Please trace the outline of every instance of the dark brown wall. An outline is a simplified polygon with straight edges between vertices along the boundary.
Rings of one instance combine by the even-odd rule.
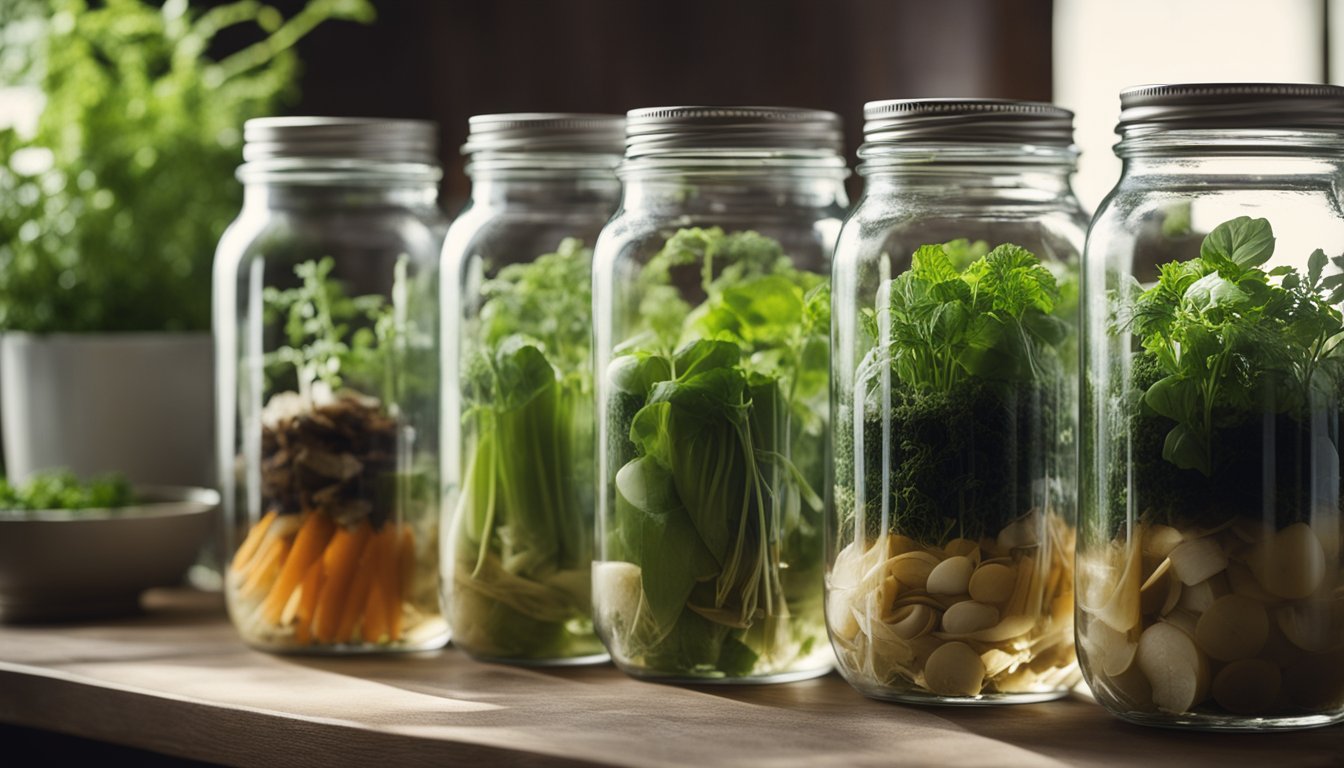
[[[450,211],[468,192],[458,155],[469,115],[497,111],[575,111],[622,112],[633,107],[675,104],[771,104],[819,107],[837,111],[845,118],[851,158],[861,136],[861,107],[869,99],[929,96],[982,96],[1049,99],[1051,0],[378,0],[380,19],[370,27],[337,23],[320,29],[299,47],[306,64],[302,98],[291,112],[429,118],[440,122],[447,168],[446,203]],[[278,2],[279,7],[292,10],[300,0]]]

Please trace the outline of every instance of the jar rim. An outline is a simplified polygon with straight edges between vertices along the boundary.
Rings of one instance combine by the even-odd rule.
[[[245,122],[243,156],[245,163],[261,161],[298,159],[367,161],[394,164],[415,164],[438,165],[437,123],[421,120],[311,116],[253,118]]]
[[[1113,150],[1119,158],[1154,157],[1277,156],[1286,157],[1336,157],[1344,154],[1344,124],[1334,128],[1271,128],[1151,127],[1130,129],[1121,133],[1122,139],[1114,145]]]
[[[346,184],[359,185],[436,185],[443,178],[442,170],[435,164],[419,162],[388,162],[363,159],[296,157],[280,157],[246,162],[237,169],[235,176],[243,184],[276,182],[336,185]]]
[[[573,155],[590,154],[619,156],[623,151],[625,118],[619,115],[589,113],[525,112],[521,113],[491,113],[471,116],[468,120],[469,134],[460,151],[467,156],[486,153],[505,153],[513,155],[536,154],[556,154]]]
[[[1016,145],[1071,146],[1073,142],[1073,112],[1048,102],[1005,99],[973,98],[920,98],[870,101],[864,107],[864,129],[865,145],[923,143],[927,144]]]
[[[616,175],[623,180],[674,176],[721,177],[728,178],[766,175],[784,178],[828,178],[843,180],[851,174],[843,156],[829,150],[780,150],[776,148],[742,149],[719,148],[711,150],[690,151],[632,158],[627,157],[616,169]]]
[[[958,142],[920,142],[904,143],[870,142],[860,146],[858,173],[863,176],[932,168],[963,168],[975,170],[1006,169],[1016,172],[1031,170],[1053,170],[1070,173],[1076,170],[1080,150],[1076,145],[1027,144]]]
[[[842,121],[838,114],[818,109],[772,106],[672,106],[635,109],[627,114],[625,152],[626,162],[649,157],[694,157],[699,155],[716,156],[736,152],[747,158],[760,153],[792,154],[825,153],[839,156],[843,152]]]
[[[1126,88],[1120,93],[1121,110],[1116,130],[1122,137],[1172,130],[1299,130],[1344,132],[1344,86],[1298,83],[1229,83],[1187,83],[1142,85]]]

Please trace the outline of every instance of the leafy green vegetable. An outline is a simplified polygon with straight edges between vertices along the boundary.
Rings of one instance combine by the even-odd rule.
[[[472,653],[490,657],[542,660],[591,655],[601,651],[590,624],[590,578],[593,493],[590,349],[590,248],[569,237],[552,253],[502,268],[482,289],[483,305],[465,340],[464,478],[458,505],[453,597],[450,601],[460,644]]]
[[[1162,265],[1157,284],[1145,291],[1138,287],[1122,323],[1137,336],[1145,352],[1152,356],[1166,375],[1147,387],[1142,402],[1153,412],[1175,423],[1165,437],[1162,458],[1181,468],[1213,475],[1215,432],[1231,418],[1261,409],[1261,403],[1272,402],[1274,411],[1301,417],[1314,401],[1335,395],[1344,374],[1344,329],[1337,306],[1344,297],[1344,274],[1323,275],[1328,259],[1320,249],[1311,255],[1306,276],[1291,267],[1260,269],[1274,254],[1275,239],[1268,220],[1240,217],[1219,225],[1205,237],[1198,259]],[[1333,264],[1344,269],[1344,257],[1334,257]]]
[[[843,520],[860,515],[863,534],[873,538],[887,529],[935,546],[953,537],[989,536],[1030,509],[1055,506],[1066,467],[1068,424],[1065,350],[1071,346],[1076,292],[1066,268],[1063,282],[1030,251],[1009,243],[995,247],[959,241],[921,246],[912,255],[910,268],[878,288],[875,307],[860,317],[873,346],[856,371],[855,393],[841,401],[841,417],[862,423],[860,436],[849,430],[837,433],[837,494]]]
[[[609,431],[613,434],[606,461],[615,469],[613,515],[607,530],[606,558],[639,565],[644,615],[627,626],[608,627],[621,651],[652,672],[700,677],[735,676],[787,670],[807,657],[821,631],[819,592],[821,500],[814,491],[825,479],[825,437],[829,364],[829,291],[824,277],[795,269],[779,243],[754,231],[682,229],[670,237],[640,275],[642,331],[623,343],[607,371]],[[684,270],[695,270],[706,301],[692,308],[673,284]]]
[[[1277,247],[1269,221],[1242,217],[1225,222],[1205,236],[1198,256],[1161,265],[1157,282],[1146,290],[1136,282],[1112,296],[1114,314],[1109,332],[1138,342],[1128,366],[1118,368],[1111,392],[1127,394],[1111,428],[1126,440],[1125,460],[1113,462],[1111,473],[1113,520],[1124,521],[1132,507],[1148,518],[1176,525],[1215,526],[1250,506],[1254,514],[1272,516],[1279,527],[1310,518],[1337,480],[1341,462],[1337,436],[1320,428],[1321,415],[1334,413],[1344,392],[1344,318],[1337,307],[1344,298],[1344,257],[1329,258],[1320,249],[1309,255],[1305,271],[1285,266],[1265,270]]]
[[[240,159],[241,125],[248,118],[268,114],[292,92],[298,65],[293,45],[326,19],[371,20],[374,9],[367,0],[312,0],[287,20],[275,7],[247,0],[194,11],[185,0],[151,3],[144,0],[55,0],[45,8],[45,18],[26,18],[25,25],[41,32],[5,47],[2,63],[10,76],[36,82],[46,103],[32,136],[0,127],[0,329],[46,332],[197,330],[209,328],[211,261],[218,238],[240,208],[241,194],[231,177]],[[219,32],[252,23],[267,35],[261,41],[218,61],[207,54]]]
[[[1058,344],[1068,332],[1063,321],[1052,315],[1060,294],[1054,277],[1028,250],[1006,243],[958,270],[942,245],[923,245],[913,255],[911,268],[883,286],[878,301],[885,306],[875,315],[874,337],[889,338],[889,361],[902,382],[920,391],[950,392],[968,376],[1017,382],[1041,377],[1041,348]]]
[[[392,327],[383,318],[392,316],[382,296],[374,294],[350,298],[346,295],[340,282],[330,277],[335,262],[330,256],[316,261],[306,261],[295,266],[294,273],[302,281],[298,287],[287,289],[266,287],[262,295],[269,322],[275,322],[279,314],[284,316],[284,331],[289,344],[266,354],[263,362],[269,370],[275,371],[277,367],[292,366],[296,373],[299,393],[310,400],[313,385],[320,381],[335,392],[343,383],[342,374],[358,360],[365,360],[373,354],[378,334],[388,335]],[[361,326],[352,329],[352,323],[362,322]]]
[[[0,476],[0,510],[65,510],[110,509],[128,506],[136,502],[134,493],[128,480],[120,474],[110,474],[94,477],[83,483],[70,471],[52,471],[33,475],[24,485],[13,485],[6,479]]]

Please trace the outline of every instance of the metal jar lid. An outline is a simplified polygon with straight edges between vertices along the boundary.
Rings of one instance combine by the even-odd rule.
[[[1116,132],[1126,134],[1163,130],[1198,129],[1317,129],[1344,130],[1344,87],[1327,85],[1280,83],[1192,83],[1135,86],[1121,92],[1121,113]]]
[[[788,152],[793,151],[833,153],[837,155],[843,152],[842,124],[839,116],[829,111],[786,107],[675,106],[637,109],[627,113],[625,152],[627,160],[673,154],[682,155],[700,150],[722,151],[743,150]]]
[[[1049,103],[998,99],[939,98],[873,101],[866,104],[864,134],[866,143],[944,143],[1034,145],[1069,147],[1073,142],[1073,112]]]
[[[465,156],[481,152],[528,152],[620,155],[623,150],[625,119],[618,115],[567,113],[505,113],[478,115],[469,118],[469,135],[461,150]]]
[[[268,117],[245,121],[243,155],[246,162],[291,159],[361,160],[374,162],[438,165],[437,124],[427,121],[395,119],[319,117]]]

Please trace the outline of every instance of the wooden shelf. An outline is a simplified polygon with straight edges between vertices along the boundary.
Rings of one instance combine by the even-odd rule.
[[[218,595],[164,589],[146,595],[146,614],[131,619],[87,624],[0,627],[0,722],[64,733],[186,758],[239,765],[296,766],[505,765],[770,766],[944,765],[1009,766],[1271,766],[1344,764],[1344,727],[1282,734],[1228,735],[1142,729],[1116,720],[1082,695],[1054,703],[996,708],[922,709],[868,701],[835,676],[790,685],[681,688],[636,681],[607,666],[550,671],[475,663],[457,651],[359,658],[277,656],[250,650],[240,642],[226,619]]]

